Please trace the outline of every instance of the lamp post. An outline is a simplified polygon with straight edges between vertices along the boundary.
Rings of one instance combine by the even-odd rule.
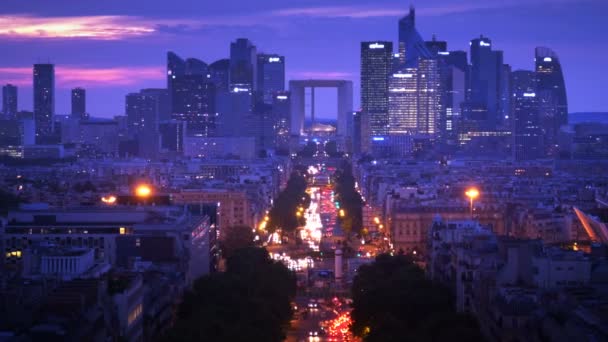
[[[470,214],[471,220],[473,217],[473,201],[479,196],[479,192],[478,189],[474,188],[469,188],[465,193],[465,194],[470,200]]]

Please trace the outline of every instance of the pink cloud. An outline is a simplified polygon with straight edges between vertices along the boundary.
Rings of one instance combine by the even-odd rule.
[[[56,86],[60,88],[67,88],[76,86],[91,87],[109,87],[135,85],[142,82],[163,80],[164,70],[162,67],[123,67],[101,68],[94,68],[67,66],[56,66]],[[0,68],[0,78],[5,83],[11,83],[20,86],[32,86],[32,68],[28,67]]]

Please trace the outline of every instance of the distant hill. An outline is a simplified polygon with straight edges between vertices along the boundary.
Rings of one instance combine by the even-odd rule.
[[[569,123],[572,124],[587,122],[604,123],[608,124],[608,112],[578,112],[574,113],[569,113]]]

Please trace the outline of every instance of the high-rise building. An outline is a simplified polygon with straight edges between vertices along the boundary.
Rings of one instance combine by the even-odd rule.
[[[55,90],[55,81],[54,64],[34,64],[33,71],[34,114],[37,139],[37,143],[52,134],[53,130],[53,117],[55,110],[55,100],[54,96]]]
[[[361,42],[361,101],[362,111],[368,114],[369,120],[369,128],[372,136],[382,136],[388,134],[388,91],[389,87],[388,82],[388,78],[392,68],[392,42],[384,41]]]
[[[418,129],[418,73],[416,68],[407,68],[403,71],[394,73],[389,77],[389,125],[388,134],[416,133]]]
[[[285,90],[285,57],[274,54],[257,54],[257,86],[264,103],[269,104],[273,103],[273,95],[278,92]]]
[[[71,90],[71,116],[77,118],[82,119],[86,119],[86,93],[85,89],[81,88],[75,88]]]
[[[433,54],[429,50],[425,42],[416,29],[415,24],[415,9],[410,6],[409,14],[399,20],[398,29],[398,34],[399,44],[398,49],[401,67],[417,67],[419,58],[432,58]]]
[[[14,119],[18,111],[18,88],[11,84],[6,84],[2,89],[2,112],[5,119]]]
[[[170,120],[171,116],[171,106],[169,92],[167,89],[161,88],[148,88],[144,89],[140,89],[140,93],[145,95],[154,97],[156,102],[156,110],[158,113],[158,120],[163,121]]]
[[[542,131],[540,125],[539,106],[539,102],[537,94],[537,81],[534,71],[520,70],[512,72],[511,84],[512,88],[513,134],[513,155],[515,160],[530,160],[540,158],[543,154],[543,140]]]
[[[200,75],[179,75],[173,80],[172,97],[172,119],[187,122],[187,134],[192,135],[210,136],[214,134],[216,112],[215,111],[215,87],[206,76]]]
[[[221,59],[214,62],[209,65],[209,73],[211,81],[215,86],[217,93],[224,92],[228,92],[230,83],[230,59]]]
[[[170,118],[188,123],[187,124],[187,134],[193,135],[206,136],[213,135],[216,114],[215,109],[216,95],[214,83],[212,81],[212,69],[204,62],[195,58],[189,58],[184,60],[173,52],[168,52],[167,66]],[[165,118],[161,113],[162,120],[167,120],[169,117]]]
[[[437,59],[420,59],[418,69],[418,99],[417,132],[423,134],[429,134],[435,136],[439,133],[441,112],[442,112],[441,93],[441,82],[438,61]]]
[[[240,38],[230,44],[230,83],[231,87],[235,86],[248,87],[255,91],[257,90],[256,80],[257,70],[257,63],[256,59],[257,51],[255,46],[247,38]]]
[[[433,57],[437,57],[438,56],[442,53],[447,52],[447,42],[445,41],[441,41],[437,40],[435,35],[434,34],[431,41],[426,41],[425,43],[426,47],[432,55]]]
[[[535,51],[535,68],[538,85],[537,93],[539,100],[541,125],[545,133],[547,152],[550,155],[555,155],[558,149],[557,142],[558,134],[561,126],[568,123],[568,104],[564,79],[559,58],[555,52],[548,48],[542,47],[537,47]]]
[[[500,100],[501,78],[503,74],[503,56],[502,51],[496,51],[492,50],[492,43],[489,38],[481,36],[482,37],[471,40],[470,44],[471,66],[471,93],[469,101],[475,106],[480,107],[485,107],[487,111],[486,117],[482,120],[486,129],[494,130],[501,121]]]
[[[131,93],[126,95],[125,108],[127,119],[127,123],[129,132],[134,135],[137,135],[145,131],[156,131],[159,120],[159,115],[156,97],[139,92],[137,93]]]
[[[275,123],[276,144],[275,149],[284,153],[289,151],[288,147],[289,145],[290,132],[291,122],[290,123],[291,115],[291,100],[290,98],[291,94],[287,91],[281,91],[283,92],[278,92],[273,95],[272,110]]]

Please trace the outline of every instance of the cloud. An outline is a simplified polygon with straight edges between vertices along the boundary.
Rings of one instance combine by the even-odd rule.
[[[353,74],[349,72],[333,71],[294,71],[289,73],[289,78],[292,79],[351,79],[353,76]]]
[[[123,86],[135,85],[143,82],[156,81],[162,81],[164,76],[164,69],[161,67],[122,67],[100,68],[93,68],[73,66],[56,66],[55,70],[56,78],[56,86],[60,88],[68,88],[78,86],[93,88]],[[0,77],[5,83],[9,83],[21,86],[32,86],[33,71],[31,67],[6,67],[0,69]]]

